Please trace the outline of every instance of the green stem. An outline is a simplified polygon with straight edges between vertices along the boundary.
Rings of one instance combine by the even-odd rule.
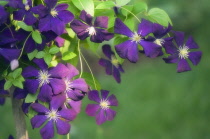
[[[96,82],[92,71],[88,63],[82,53],[81,54],[81,55],[85,62],[88,67],[89,71],[90,70],[92,78],[93,78],[93,82],[94,82],[95,89],[97,89]]]
[[[118,7],[120,8],[124,10],[125,10],[131,14],[140,22],[141,22],[139,18],[137,16],[127,9],[123,7]]]
[[[81,56],[80,44],[80,40],[78,40],[78,50],[80,63],[80,73],[79,77],[81,77],[83,72],[83,65],[82,61]]]
[[[27,37],[25,41],[21,50],[20,56],[18,57],[18,61],[20,59],[23,53],[23,51],[25,47],[25,45],[30,36],[31,36],[32,32],[27,36]]]

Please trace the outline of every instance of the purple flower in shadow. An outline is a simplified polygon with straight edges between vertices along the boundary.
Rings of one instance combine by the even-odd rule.
[[[145,39],[145,37],[149,34],[153,32],[153,23],[144,19],[143,18],[141,22],[138,26],[138,31],[136,32],[132,32],[118,17],[115,21],[114,32],[120,34],[124,35],[130,38],[129,39],[129,40],[115,46],[116,51],[119,55],[120,57],[128,59],[131,62],[135,63],[137,62],[139,58],[138,53],[139,52],[138,48],[138,44],[140,44],[143,48],[146,56],[149,57],[153,58],[159,56],[159,55],[161,51],[161,47],[155,43],[152,42]]]
[[[170,54],[170,56],[166,58],[163,58],[163,60],[167,63],[177,63],[177,72],[179,72],[190,71],[191,69],[189,64],[187,60],[188,58],[192,63],[193,65],[197,65],[200,61],[201,60],[202,52],[200,51],[189,51],[192,49],[198,49],[199,47],[196,42],[195,42],[191,36],[190,36],[186,42],[185,44],[184,41],[184,32],[182,32],[174,31],[175,36],[174,37],[175,41],[177,45],[176,47],[174,44],[169,46],[165,46],[165,49],[168,54]]]
[[[113,76],[118,83],[122,82],[121,81],[120,74],[120,72],[124,72],[124,71],[121,65],[117,59],[116,58],[114,53],[111,49],[110,45],[104,45],[102,48],[103,52],[109,60],[101,58],[99,61],[99,64],[104,67],[105,67],[106,73],[108,75],[113,75]]]
[[[44,106],[38,103],[35,103],[31,104],[31,108],[37,112],[39,113],[31,119],[31,124],[33,128],[38,128],[43,125],[45,125],[41,128],[40,133],[43,139],[49,139],[54,137],[54,124],[57,130],[57,133],[61,135],[65,135],[69,133],[71,127],[69,123],[69,121],[71,121],[75,119],[77,114],[73,109],[62,109],[61,107],[65,101],[65,99],[64,95],[57,95],[52,98],[52,100],[49,105],[49,109]]]
[[[0,14],[1,12],[0,21],[0,25],[6,22],[9,15],[5,10],[3,6],[0,6]]]
[[[64,65],[60,63],[55,67],[49,68],[48,70],[48,67],[44,61],[43,59],[34,59],[33,61],[38,65],[39,69],[37,69],[31,66],[27,67],[24,69],[22,74],[25,79],[25,85],[28,92],[33,94],[37,92],[38,91],[39,92],[38,99],[45,102],[47,101],[47,102],[51,101],[52,97],[52,95],[56,95],[61,93],[65,91],[66,89],[66,85],[63,79],[65,77],[69,74],[69,72],[68,68]]]
[[[96,118],[96,123],[99,125],[107,121],[107,120],[109,121],[113,120],[116,115],[116,112],[114,110],[110,109],[110,106],[118,106],[118,102],[115,96],[113,95],[112,95],[108,97],[109,91],[103,90],[101,90],[101,97],[100,99],[99,94],[97,90],[93,90],[88,93],[88,98],[93,101],[97,102],[99,104],[88,104],[86,108],[86,111],[87,115],[92,116]]]
[[[39,22],[39,29],[41,32],[44,31],[48,31],[52,30],[54,32],[58,35],[64,34],[63,33],[65,29],[65,25],[72,21],[74,17],[74,16],[70,11],[66,10],[68,8],[68,4],[60,4],[56,6],[57,0],[45,0],[46,6],[46,7],[43,11],[41,16],[39,17],[41,18]]]
[[[100,16],[95,18],[94,25],[92,22],[93,18],[92,16],[88,14],[83,10],[80,15],[80,18],[81,20],[74,19],[71,23],[71,27],[73,30],[77,35],[79,39],[83,40],[90,36],[90,40],[93,42],[98,43],[100,43],[106,40],[107,41],[111,39],[114,35],[113,33],[109,33],[106,29],[108,26],[108,17],[104,16]]]
[[[42,10],[44,6],[43,5],[39,5],[34,7],[32,7],[32,1],[30,0],[26,0],[25,4],[24,2],[23,4],[21,0],[20,4],[19,2],[17,7],[20,9],[16,11],[14,11],[13,15],[15,20],[17,20],[22,21],[22,20],[28,25],[33,25],[37,20],[37,18],[33,15],[35,14],[39,14],[36,11]]]

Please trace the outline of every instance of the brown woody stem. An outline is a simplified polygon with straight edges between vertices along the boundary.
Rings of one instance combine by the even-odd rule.
[[[23,112],[21,107],[22,103],[22,101],[18,99],[11,97],[12,105],[13,115],[15,123],[16,133],[16,138],[19,139],[28,139],[28,133],[26,127],[25,116]],[[13,86],[9,91],[11,95],[12,97],[13,95],[13,93],[15,88]]]

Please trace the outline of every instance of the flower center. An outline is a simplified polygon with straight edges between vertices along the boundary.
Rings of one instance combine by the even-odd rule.
[[[160,46],[162,46],[163,45],[165,41],[162,39],[157,39],[153,42]]]
[[[73,85],[72,87],[72,82],[70,80],[66,79],[64,80],[66,87],[66,92],[70,91],[71,89],[72,91]]]
[[[181,47],[181,45],[178,50],[179,54],[179,58],[184,59],[188,58],[189,56],[189,48],[186,46]]]
[[[135,32],[132,37],[131,40],[136,42],[137,43],[143,38],[138,34],[136,33],[138,32]]]
[[[105,100],[101,100],[100,105],[101,108],[103,109],[107,109],[111,106],[109,106],[109,101]]]
[[[50,75],[49,73],[48,75],[48,71],[40,71],[38,74],[39,85],[42,86],[44,84],[48,84],[49,82],[50,77],[49,79]]]
[[[27,12],[30,8],[30,6],[29,5],[25,5],[25,9]]]
[[[57,110],[52,109],[51,111],[47,112],[46,111],[46,115],[50,122],[51,119],[52,120],[57,121],[60,116]]]
[[[50,13],[53,17],[56,17],[58,14],[58,12],[54,9],[52,9]]]
[[[96,35],[96,31],[94,27],[92,26],[88,28],[87,27],[86,32],[88,32],[90,36]]]
[[[118,67],[119,63],[119,62],[116,58],[115,56],[111,56],[111,63],[116,67]]]

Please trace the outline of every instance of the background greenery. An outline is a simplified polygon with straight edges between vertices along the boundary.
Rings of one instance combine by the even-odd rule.
[[[140,60],[137,64],[125,63],[124,68],[126,73],[122,75],[122,83],[119,85],[114,81],[112,77],[104,75],[104,69],[99,67],[98,65],[93,65],[95,69],[103,72],[97,73],[99,81],[101,82],[103,88],[109,90],[116,95],[119,101],[119,107],[115,109],[118,113],[114,121],[106,123],[100,126],[96,126],[94,117],[88,117],[85,113],[85,105],[83,108],[77,119],[72,124],[71,139],[149,139],[210,139],[210,60],[210,48],[209,44],[210,28],[209,24],[210,22],[210,2],[207,0],[160,0],[145,0],[148,2],[149,8],[158,7],[164,9],[169,15],[173,22],[174,30],[186,31],[186,35],[192,35],[200,46],[203,52],[203,56],[200,64],[196,67],[193,66],[193,71],[184,73],[176,73],[176,64],[165,64],[161,58],[151,59],[141,56]],[[14,123],[11,110],[10,100],[7,100],[6,107],[0,107],[0,139],[6,139],[10,133],[14,135]],[[30,130],[30,139],[38,139],[40,138],[38,130]],[[91,103],[86,98],[83,104]],[[54,137],[58,139],[63,137]],[[32,128],[29,124],[28,128]]]

